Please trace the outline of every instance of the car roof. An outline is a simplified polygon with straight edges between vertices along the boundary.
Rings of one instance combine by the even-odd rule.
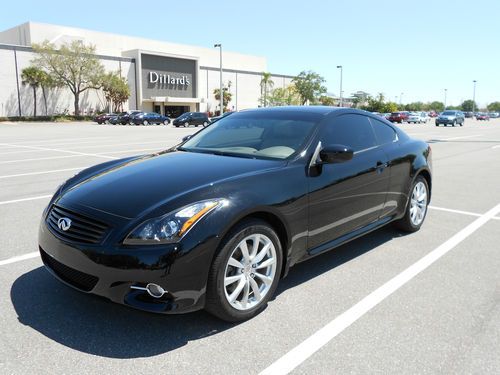
[[[355,109],[347,108],[336,107],[326,106],[280,106],[278,107],[272,107],[251,109],[245,110],[245,113],[256,111],[254,112],[299,112],[303,113],[305,112],[323,114],[328,114],[337,111],[349,109],[350,111]],[[363,110],[359,112],[364,112]]]

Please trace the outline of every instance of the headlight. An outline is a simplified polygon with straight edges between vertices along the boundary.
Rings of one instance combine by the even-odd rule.
[[[202,201],[182,208],[178,210],[157,218],[150,219],[137,226],[126,238],[123,243],[126,245],[152,245],[176,242],[180,239],[201,219],[207,214],[218,206],[222,204],[225,200],[218,199],[214,200]]]

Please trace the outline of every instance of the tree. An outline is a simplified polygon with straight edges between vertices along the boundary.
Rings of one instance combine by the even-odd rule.
[[[428,104],[429,110],[433,110],[437,112],[442,112],[444,109],[444,103],[438,101],[434,101]]]
[[[104,73],[104,68],[95,55],[95,47],[91,45],[85,45],[80,39],[67,44],[63,44],[58,51],[55,46],[47,41],[41,44],[33,44],[33,48],[37,55],[32,61],[34,65],[46,71],[56,84],[67,86],[73,94],[75,115],[80,115],[79,101],[81,93],[91,88],[98,89],[101,87],[101,80]]]
[[[223,85],[223,100],[224,112],[228,111],[226,109],[228,104],[232,99],[232,94],[229,90],[233,82],[229,81],[227,87]],[[220,102],[220,88],[216,88],[213,92],[215,99]]]
[[[323,96],[320,96],[319,101],[322,105],[327,106],[333,106],[335,105],[335,101],[334,98],[325,95],[321,95]]]
[[[500,102],[496,101],[497,102],[493,102],[487,105],[487,110],[491,112],[500,112]],[[478,107],[479,106],[474,107],[477,109]]]
[[[271,78],[271,73],[267,72],[262,72],[262,78],[260,83],[261,89],[262,94],[263,92],[263,106],[266,107],[267,105],[267,99],[268,91],[270,88],[271,90],[274,85],[274,83]]]
[[[110,111],[116,112],[122,110],[123,103],[127,101],[130,96],[130,89],[127,82],[124,78],[120,76],[119,72],[111,72],[104,75],[101,80],[102,88],[106,99],[110,108]],[[113,108],[111,109],[110,103],[112,103]]]
[[[22,84],[30,86],[33,90],[34,105],[34,109],[33,116],[36,116],[37,101],[36,94],[37,89],[40,84],[40,80],[39,69],[35,67],[27,67],[22,70],[21,76]]]
[[[268,105],[273,106],[296,105],[300,105],[300,98],[294,85],[293,84],[283,88],[277,88],[271,91],[268,98]]]
[[[460,109],[463,111],[468,112],[472,112],[473,110],[478,108],[477,104],[472,100],[466,100],[460,105]]]
[[[396,103],[392,102],[388,102],[383,105],[380,112],[383,113],[390,113],[395,112],[398,110],[398,106]]]
[[[294,78],[292,82],[293,82],[300,97],[302,105],[305,105],[307,101],[311,102],[315,102],[321,95],[326,93],[327,91],[326,87],[323,86],[325,79],[318,74],[312,71],[302,71],[298,76]]]

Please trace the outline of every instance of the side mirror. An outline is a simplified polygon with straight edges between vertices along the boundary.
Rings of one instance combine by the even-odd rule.
[[[192,135],[188,135],[182,138],[182,142],[185,142],[192,138]]]
[[[348,161],[352,159],[354,153],[352,149],[346,146],[337,144],[333,144],[325,147],[324,149],[320,151],[319,157],[323,163],[340,163]]]

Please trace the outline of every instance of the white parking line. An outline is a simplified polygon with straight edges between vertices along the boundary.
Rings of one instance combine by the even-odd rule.
[[[469,136],[462,136],[449,138],[439,139],[441,141],[446,141],[455,140],[471,138],[478,137],[482,135],[471,135]]]
[[[34,252],[26,254],[19,256],[14,257],[4,260],[0,261],[0,266],[6,265],[9,264],[14,263],[25,260],[34,258],[39,257],[39,252]]]
[[[41,140],[37,140],[25,141],[15,142],[15,144],[24,145],[32,145],[30,144],[38,145],[42,143],[47,143],[56,142],[60,143],[62,141],[71,141],[75,140],[78,141],[90,139],[93,140],[104,139],[108,139],[113,137],[107,137],[95,136],[93,137],[69,138],[46,139]]]
[[[4,179],[11,178],[27,176],[45,174],[55,173],[69,171],[77,170],[81,170],[85,168],[88,168],[90,166],[81,166],[83,167],[65,168],[67,169],[50,170],[46,171],[34,172],[20,174],[8,175],[0,176],[0,179]]]
[[[497,146],[493,146],[492,149],[495,149],[500,148],[500,145],[495,145]]]
[[[7,164],[21,162],[28,162],[33,161],[48,160],[59,159],[70,158],[86,156],[87,155],[66,155],[64,156],[57,156],[51,157],[37,158],[21,159],[4,161],[0,161],[0,164]]]
[[[53,196],[51,195],[41,195],[43,196],[38,196],[25,198],[12,200],[4,201],[0,201],[0,205],[10,204],[15,203],[29,201],[35,200],[49,198]]]
[[[374,291],[305,340],[262,371],[259,375],[267,375],[288,374],[325,345],[381,302],[454,248],[495,216],[500,213],[500,203],[460,231],[428,254],[393,278]]]
[[[109,159],[117,159],[117,158],[109,156],[101,155],[102,154],[85,153],[74,151],[65,150],[59,149],[46,148],[33,146],[29,146],[13,145],[20,148],[25,148],[37,150],[48,151],[60,152],[73,154],[78,155],[92,156],[104,158]],[[8,145],[10,144],[6,144],[2,143],[0,145]]]
[[[469,216],[480,217],[482,216],[482,214],[465,211],[452,209],[445,208],[433,206],[429,205],[428,208],[434,210],[442,211],[447,212],[460,214]],[[500,217],[493,217],[492,219],[496,220],[500,220]]]

